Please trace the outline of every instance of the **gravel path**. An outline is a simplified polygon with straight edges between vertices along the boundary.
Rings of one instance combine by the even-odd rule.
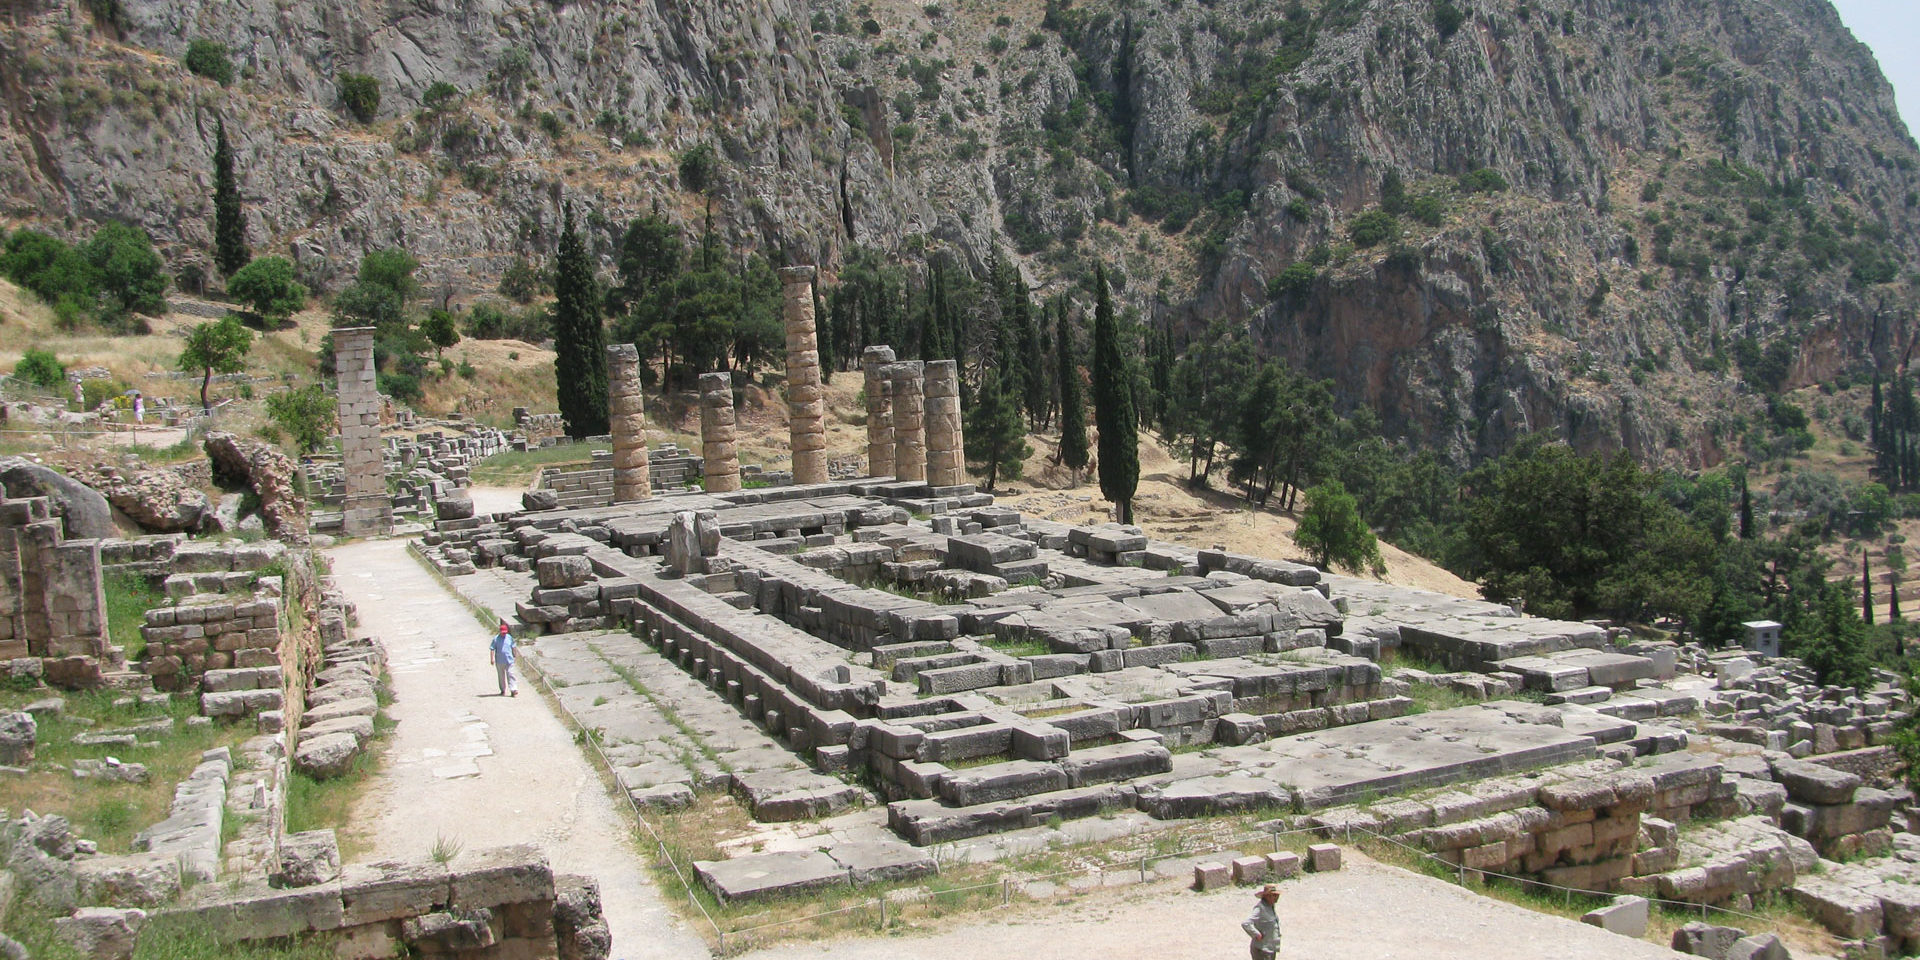
[[[1285,882],[1278,907],[1283,935],[1282,960],[1632,960],[1670,960],[1681,955],[1646,941],[1633,940],[1573,921],[1482,897],[1441,881],[1364,860],[1348,848],[1346,870]],[[1170,884],[1156,884],[1117,895],[1098,894],[1056,905],[1036,905],[928,936],[904,936],[779,946],[744,955],[751,960],[941,960],[1012,957],[1027,960],[1223,960],[1247,956],[1246,939],[1239,928],[1254,902],[1249,889],[1201,894]]]
[[[372,848],[369,858],[425,859],[439,836],[459,841],[467,851],[526,841],[544,845],[555,870],[597,877],[618,960],[705,957],[707,949],[666,910],[631,841],[629,812],[614,801],[568,731],[535,689],[524,683],[519,698],[501,698],[486,654],[487,634],[468,611],[406,551],[404,540],[353,543],[329,551],[341,589],[357,604],[361,633],[381,638],[388,652],[395,700],[388,713],[399,722],[388,745],[384,768],[356,803],[351,822],[365,826]]]

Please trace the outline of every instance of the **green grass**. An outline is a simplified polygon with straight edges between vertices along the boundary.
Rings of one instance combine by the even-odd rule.
[[[127,574],[118,574],[108,578],[104,584],[110,640],[114,644],[122,647],[129,661],[139,659],[144,650],[145,640],[140,631],[147,611],[162,604],[164,596],[146,577]]]
[[[393,695],[381,686],[375,693],[381,710],[374,716],[374,736],[342,776],[326,780],[317,780],[297,770],[293,771],[288,781],[286,802],[285,831],[291,833],[322,829],[336,829],[343,860],[358,852],[358,847],[342,829],[348,824],[352,806],[362,793],[366,782],[378,770],[381,747],[397,724],[387,714],[385,708],[391,704]]]
[[[167,447],[155,447],[147,444],[135,443],[120,448],[124,454],[135,456],[150,464],[167,464],[181,462],[199,457],[203,452],[200,443],[193,438],[189,437]]]
[[[181,919],[155,920],[143,929],[133,960],[203,960],[214,956],[227,960],[331,960],[335,953],[331,938],[319,937],[303,939],[229,943],[221,943],[206,926]],[[36,949],[34,957],[44,956]]]
[[[1408,712],[1411,715],[1442,711],[1476,704],[1483,701],[1468,694],[1443,686],[1425,683],[1412,683],[1408,695],[1414,702]]]
[[[474,465],[471,476],[472,482],[479,485],[502,486],[522,485],[528,482],[545,466],[590,462],[592,451],[611,449],[605,444],[572,443],[522,452],[511,451],[494,455]]]
[[[252,722],[217,722],[190,728],[186,721],[199,713],[197,697],[177,694],[168,706],[113,706],[114,699],[125,695],[111,690],[65,694],[63,713],[43,715],[39,720],[35,761],[27,774],[0,780],[0,808],[15,810],[30,808],[41,814],[55,813],[69,818],[80,836],[98,842],[103,853],[126,853],[136,831],[166,818],[175,785],[191,773],[205,750],[239,744],[255,732]],[[119,728],[170,716],[176,724],[171,735],[145,738],[157,741],[157,747],[80,746],[71,742],[75,734]],[[148,766],[151,780],[146,784],[114,783],[75,779],[70,771],[75,761],[111,757]],[[52,692],[44,690],[0,692],[0,710],[13,711]]]

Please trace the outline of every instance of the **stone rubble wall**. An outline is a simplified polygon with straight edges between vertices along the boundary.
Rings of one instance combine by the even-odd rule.
[[[68,540],[47,497],[0,499],[0,660],[12,661],[11,674],[35,673],[50,684],[74,689],[102,685],[104,672],[115,668],[107,631],[101,539]]]
[[[219,941],[233,943],[295,938],[329,942],[339,960],[375,960],[400,954],[468,960],[606,960],[610,945],[595,883],[587,877],[556,876],[538,847],[523,845],[468,852],[448,864],[388,861],[344,866],[336,877],[308,885],[275,889],[255,880],[236,886],[223,884],[197,889],[186,904],[157,913],[151,923],[186,921],[204,926]]]
[[[347,773],[373,740],[375,718],[380,709],[378,699],[386,664],[386,652],[375,638],[365,637],[324,645],[321,668],[312,676],[312,686],[303,693],[301,715],[287,728],[293,745],[292,763],[297,770],[316,779],[330,779]]]

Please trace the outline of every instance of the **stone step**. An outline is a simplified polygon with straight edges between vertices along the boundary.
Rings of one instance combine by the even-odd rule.
[[[1051,819],[1078,819],[1132,806],[1138,793],[1130,784],[1105,784],[1096,786],[1056,791],[1015,800],[957,807],[933,800],[901,800],[888,804],[888,827],[918,847],[1044,825]]]
[[[104,672],[102,678],[108,689],[137,694],[150,694],[155,692],[151,677],[146,674],[128,670]]]

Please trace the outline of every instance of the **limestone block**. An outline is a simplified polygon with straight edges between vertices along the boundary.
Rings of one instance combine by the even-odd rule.
[[[344,909],[345,922],[350,925],[378,922],[423,914],[451,904],[451,877],[446,866],[434,862],[412,863],[381,861],[376,863],[349,865],[343,871],[340,894]]]
[[[409,954],[429,956],[449,955],[468,956],[495,946],[497,938],[492,928],[492,912],[484,909],[458,914],[437,911],[402,920],[401,939],[406,944]]]
[[[568,588],[584,585],[593,578],[593,569],[590,561],[580,556],[555,556],[540,558],[536,564],[536,573],[540,587],[549,589]]]
[[[34,759],[37,734],[37,724],[34,716],[26,711],[0,715],[0,765],[20,767],[30,765]]]
[[[1646,898],[1637,896],[1619,896],[1608,906],[1593,910],[1582,916],[1581,921],[1614,933],[1638,939],[1645,935],[1650,915],[1649,902]]]
[[[1233,881],[1238,884],[1249,884],[1262,881],[1267,877],[1270,866],[1265,856],[1247,856],[1233,859],[1230,863]]]
[[[83,956],[98,960],[128,960],[132,957],[138,934],[147,917],[146,911],[135,908],[83,907],[71,915],[54,921],[56,935]]]
[[[294,764],[297,769],[317,779],[328,779],[345,773],[358,753],[360,742],[352,733],[341,732],[303,740],[294,756]]]
[[[340,875],[340,854],[334,830],[328,829],[288,834],[280,842],[278,861],[269,875],[269,884],[275,887],[309,887],[329,882]]]
[[[554,887],[551,869],[541,849],[530,843],[476,851],[462,857],[451,874],[451,903],[455,908],[464,910],[533,901],[549,901],[553,899]]]
[[[1812,804],[1842,804],[1852,802],[1855,791],[1861,786],[1862,780],[1854,774],[1812,763],[1789,759],[1774,760],[1771,765],[1775,781],[1784,785],[1790,797],[1800,802]]]
[[[1792,889],[1793,900],[1836,935],[1846,939],[1864,939],[1878,935],[1883,925],[1883,912],[1880,899],[1858,889],[1817,877],[1805,877],[1796,881]]]
[[[1726,955],[1726,960],[1791,960],[1789,951],[1775,934],[1758,934],[1740,939],[1729,946]]]
[[[1302,865],[1302,858],[1296,853],[1288,851],[1266,854],[1269,871],[1273,879],[1282,880],[1295,876],[1300,872]]]
[[[154,907],[170,902],[182,891],[182,873],[179,857],[164,853],[137,853],[124,856],[98,856],[74,860],[74,871],[79,899],[86,902],[109,903],[125,906]]]
[[[1680,953],[1709,958],[1724,958],[1733,943],[1745,936],[1744,932],[1736,928],[1713,925],[1695,920],[1675,931],[1671,941],[1672,950]]]
[[[1228,864],[1210,861],[1196,864],[1193,869],[1193,888],[1202,892],[1226,886],[1231,880],[1231,872]]]
[[[1340,847],[1334,844],[1315,844],[1309,846],[1306,861],[1307,869],[1312,872],[1337,872],[1342,866],[1342,855]]]

